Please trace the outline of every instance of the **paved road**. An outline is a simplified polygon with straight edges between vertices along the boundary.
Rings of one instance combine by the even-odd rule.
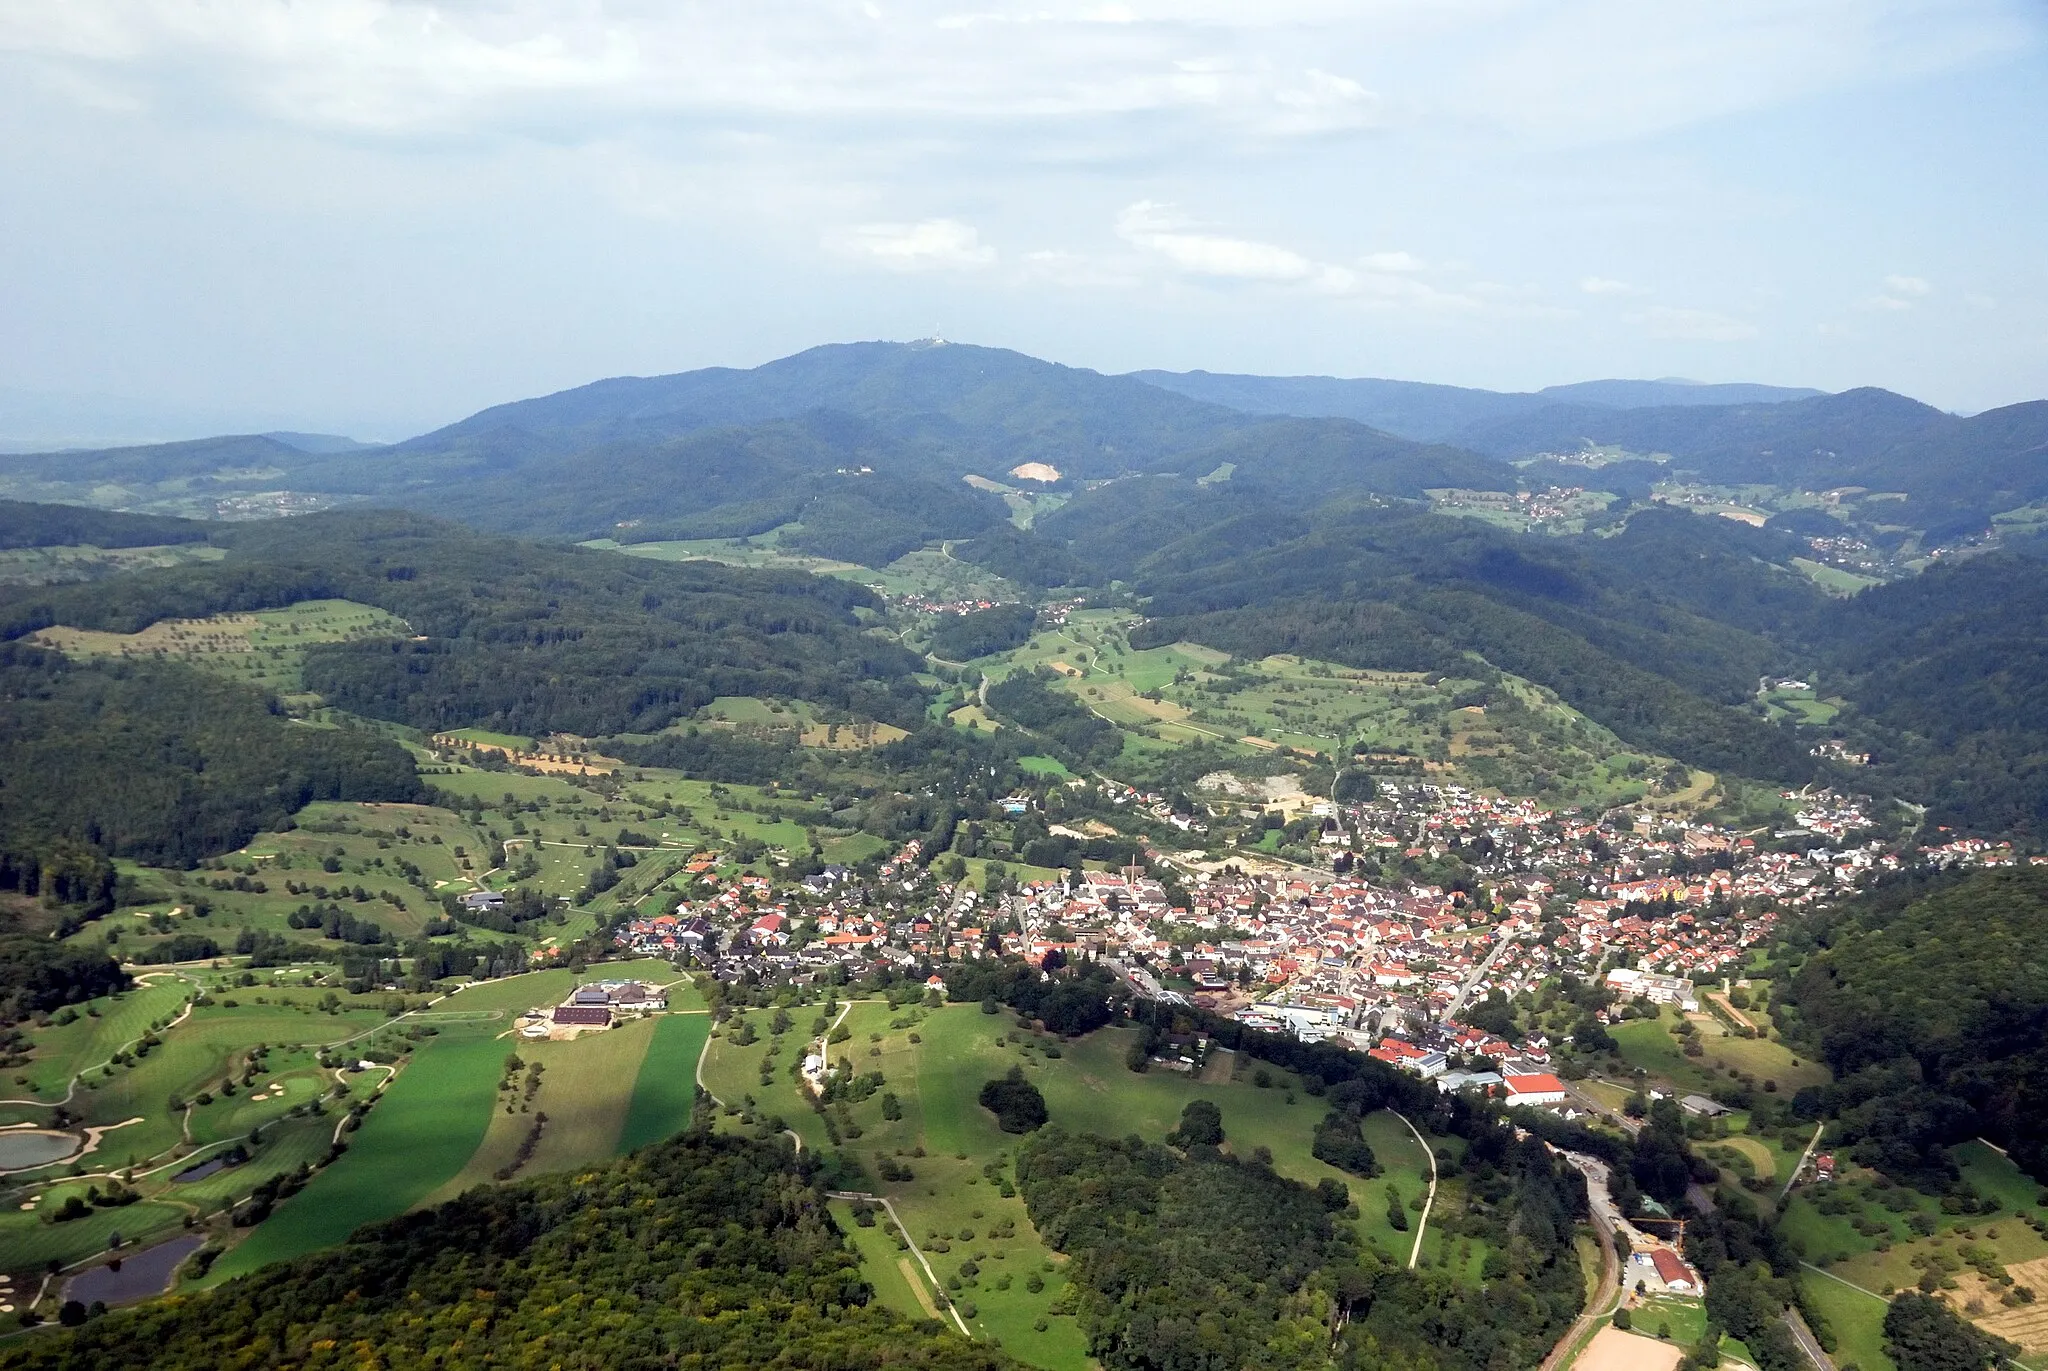
[[[1809,1362],[1819,1371],[1836,1371],[1834,1363],[1821,1347],[1797,1310],[1788,1308],[1783,1315],[1783,1321]]]
[[[1457,994],[1446,1008],[1443,1017],[1445,1021],[1454,1020],[1463,1007],[1465,1001],[1509,945],[1512,939],[1502,936],[1462,985]]]
[[[1808,1161],[1818,1146],[1825,1126],[1823,1122],[1818,1124],[1799,1161],[1792,1170],[1781,1190],[1779,1202],[1782,1203],[1804,1169]]]
[[[1558,1371],[1567,1355],[1601,1318],[1606,1317],[1619,1302],[1622,1292],[1620,1262],[1616,1252],[1615,1226],[1618,1215],[1609,1192],[1606,1165],[1597,1159],[1583,1154],[1564,1152],[1563,1157],[1587,1177],[1589,1208],[1601,1247],[1603,1267],[1599,1288],[1582,1314],[1566,1332],[1540,1366],[1540,1371]]]

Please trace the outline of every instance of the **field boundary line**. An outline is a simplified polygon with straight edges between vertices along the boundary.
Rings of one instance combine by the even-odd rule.
[[[1891,1301],[1881,1294],[1850,1281],[1809,1262],[1800,1261],[1801,1267],[1821,1275],[1826,1278],[1888,1305]]]

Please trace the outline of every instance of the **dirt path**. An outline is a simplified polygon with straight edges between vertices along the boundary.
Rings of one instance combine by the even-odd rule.
[[[1721,1009],[1726,1015],[1740,1026],[1756,1032],[1757,1024],[1742,1011],[1735,1009],[1729,1001],[1727,996],[1719,992],[1709,991],[1706,997]]]
[[[1438,1186],[1438,1168],[1434,1154],[1421,1133],[1406,1116],[1396,1112],[1395,1117],[1399,1118],[1409,1130],[1422,1150],[1430,1165],[1430,1179],[1426,1200],[1417,1227],[1408,1265],[1410,1269],[1415,1269],[1418,1263],[1428,1223]]]
[[[898,1258],[898,1266],[901,1274],[918,1302],[928,1317],[936,1321],[943,1322],[943,1317],[931,1298],[911,1259],[907,1256]]]
[[[827,1193],[830,1198],[865,1201],[878,1204],[888,1213],[909,1246],[909,1251],[930,1282],[930,1289],[934,1291],[943,1289],[942,1284],[919,1246],[889,1199],[865,1192],[833,1191]],[[946,1311],[963,1337],[974,1338],[956,1308],[949,1304]],[[912,1281],[913,1289],[918,1289],[918,1282]]]

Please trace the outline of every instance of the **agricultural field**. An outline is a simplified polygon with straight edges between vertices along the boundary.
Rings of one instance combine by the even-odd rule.
[[[864,719],[850,719],[807,701],[775,701],[752,697],[720,696],[697,712],[697,721],[745,735],[767,738],[790,738],[803,746],[839,751],[854,751],[885,744],[908,736],[903,728]]]
[[[304,651],[313,644],[405,636],[411,632],[404,621],[382,610],[344,600],[303,601],[281,609],[189,619],[162,620],[134,634],[116,634],[56,626],[34,634],[31,640],[74,657],[177,657],[205,669],[287,696],[303,693]]]
[[[2048,1222],[2044,1191],[2005,1157],[1979,1141],[1952,1149],[1963,1178],[1977,1195],[1998,1201],[1996,1213],[1971,1215],[1954,1212],[1938,1201],[1854,1165],[1844,1166],[1834,1182],[1796,1187],[1780,1228],[1816,1269],[1806,1275],[1846,1344],[1878,1345],[1885,1297],[1931,1278],[1959,1313],[2022,1345],[2032,1360],[2048,1352],[2048,1319],[2039,1314],[2043,1304],[2008,1303],[2000,1275],[2048,1296],[2048,1242],[2029,1221]],[[1859,1360],[1859,1366],[1888,1365]]]
[[[390,936],[392,953],[443,916],[443,897],[518,885],[567,902],[580,896],[609,849],[620,847],[639,860],[621,871],[619,884],[578,907],[558,909],[519,935],[536,946],[563,945],[590,931],[602,914],[629,906],[655,912],[694,887],[681,867],[698,850],[724,851],[742,841],[760,844],[754,862],[722,861],[720,872],[771,872],[772,861],[820,842],[833,860],[855,860],[879,848],[880,839],[846,830],[808,827],[780,815],[793,802],[757,787],[694,781],[656,768],[633,768],[594,788],[573,778],[481,769],[437,758],[423,770],[444,801],[431,805],[318,802],[301,811],[287,831],[260,834],[243,847],[189,872],[124,865],[146,898],[72,935],[135,960],[177,935],[209,937],[226,950],[245,929],[321,946],[321,929],[292,929],[290,919],[301,907],[332,904]],[[479,928],[470,935],[485,940],[510,936]]]
[[[280,1205],[276,1213],[214,1265],[208,1284],[337,1243],[362,1224],[400,1215],[461,1169],[482,1141],[505,1052],[493,1036],[449,1030],[419,1049],[349,1141],[349,1153],[314,1176],[302,1193]]]
[[[1394,1230],[1386,1213],[1389,1184],[1413,1210],[1427,1189],[1430,1161],[1401,1120],[1381,1113],[1366,1120],[1365,1133],[1386,1173],[1371,1182],[1347,1176],[1310,1156],[1313,1129],[1326,1110],[1285,1074],[1220,1051],[1197,1081],[1163,1069],[1134,1074],[1123,1063],[1134,1029],[1109,1028],[1072,1042],[1036,1033],[1007,1012],[989,1016],[973,1005],[906,1006],[864,1000],[844,1007],[843,1038],[829,1052],[859,1072],[880,1071],[884,1082],[869,1099],[817,1112],[791,1073],[815,1040],[816,1006],[793,1006],[789,1031],[773,1035],[773,1010],[748,1011],[721,1025],[704,1054],[703,1082],[721,1103],[721,1126],[737,1129],[778,1124],[793,1131],[804,1147],[836,1158],[836,1186],[887,1196],[976,1336],[999,1339],[1006,1350],[1044,1368],[1081,1367],[1085,1354],[1072,1319],[1051,1312],[1064,1260],[1037,1242],[1019,1199],[1007,1194],[1018,1138],[1003,1133],[976,1098],[984,1082],[1020,1065],[1044,1094],[1053,1123],[1070,1129],[1163,1140],[1190,1099],[1213,1099],[1223,1114],[1227,1148],[1242,1155],[1264,1146],[1281,1172],[1311,1184],[1328,1177],[1346,1181],[1360,1206],[1360,1235],[1401,1261],[1415,1248],[1415,1234]],[[938,1302],[911,1255],[857,1234],[865,1259],[885,1264],[869,1277],[887,1294],[892,1281],[907,1285],[910,1300]],[[1469,1238],[1444,1241],[1432,1229],[1422,1246],[1422,1261],[1476,1274],[1487,1253]],[[1455,1180],[1439,1190],[1438,1205],[1462,1203]],[[968,1257],[981,1268],[970,1284],[957,1273]],[[1456,1149],[1454,1140],[1431,1139],[1433,1146]]]
[[[1223,746],[1253,758],[1280,748],[1327,758],[1357,754],[1370,769],[1541,797],[1554,803],[1610,805],[1657,797],[1692,806],[1709,801],[1716,778],[1631,749],[1548,692],[1512,676],[1490,687],[1477,680],[1360,670],[1286,655],[1235,663],[1225,654],[1190,642],[1139,651],[1127,639],[1137,617],[1123,610],[1082,610],[1068,614],[1066,624],[1040,629],[1026,645],[973,663],[993,680],[1020,670],[1049,669],[1084,706],[1127,732],[1127,752],[1197,743]],[[944,704],[956,726],[993,724],[965,691],[955,691]]]
[[[125,572],[161,568],[194,562],[219,560],[226,556],[226,550],[197,542],[171,545],[108,549],[87,545],[65,545],[46,547],[0,549],[0,585],[45,586],[93,580]]]

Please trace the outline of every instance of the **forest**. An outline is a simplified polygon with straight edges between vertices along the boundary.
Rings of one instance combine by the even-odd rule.
[[[263,693],[174,662],[79,663],[17,644],[0,644],[0,818],[0,883],[18,891],[103,907],[113,888],[104,855],[178,867],[239,846],[261,829],[277,827],[314,799],[410,801],[424,796],[410,755],[394,743],[359,729],[315,728],[290,722]]]
[[[205,1293],[105,1315],[71,1331],[17,1342],[0,1351],[0,1367],[31,1371],[182,1371],[186,1368],[360,1367],[369,1348],[389,1371],[428,1367],[603,1368],[794,1366],[980,1371],[1012,1365],[1000,1352],[941,1333],[936,1323],[912,1324],[877,1305],[804,1162],[779,1145],[692,1131],[603,1167],[495,1188],[481,1186],[448,1203],[360,1231],[339,1250],[263,1270]]]
[[[15,638],[53,624],[133,633],[157,620],[278,607],[307,599],[346,599],[388,610],[412,626],[413,639],[322,644],[306,650],[306,685],[339,709],[429,730],[476,726],[525,735],[652,733],[723,694],[811,699],[885,721],[918,718],[924,695],[908,678],[918,659],[897,646],[860,632],[855,610],[877,605],[873,593],[853,583],[795,573],[738,570],[707,563],[665,563],[497,537],[401,512],[355,511],[223,528],[213,536],[230,554],[221,562],[140,573],[84,585],[20,591],[0,602],[0,637]]]
[[[1835,1082],[1802,1102],[1837,1119],[1857,1160],[1939,1194],[1955,1183],[1957,1170],[1945,1148],[1980,1135],[2007,1149],[2026,1171],[2048,1184],[2048,1140],[2039,1123],[2048,1116],[2048,969],[2039,952],[2048,936],[2048,871],[2029,867],[1952,877],[1904,877],[1808,920],[1783,956],[1797,962],[1787,984],[1788,1035],[1812,1044],[1834,1070]]]

